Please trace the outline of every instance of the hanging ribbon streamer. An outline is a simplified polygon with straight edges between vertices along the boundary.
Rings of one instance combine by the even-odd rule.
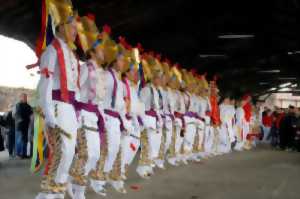
[[[139,64],[139,70],[138,68],[139,74],[139,83],[138,92],[138,96],[140,96],[140,94],[143,87],[144,89],[145,84],[145,80],[143,68],[142,63]]]
[[[34,118],[34,130],[33,149],[33,153],[31,163],[31,172],[38,172],[44,163],[44,137],[43,133],[44,125],[44,120],[42,116],[38,113],[35,113]]]

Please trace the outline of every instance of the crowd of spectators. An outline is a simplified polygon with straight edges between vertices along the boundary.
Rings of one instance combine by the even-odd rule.
[[[0,151],[7,149],[11,158],[17,157],[23,159],[30,158],[32,151],[33,130],[31,127],[33,123],[33,113],[32,108],[27,102],[27,96],[24,92],[20,97],[20,99],[18,103],[12,106],[10,110],[1,115],[0,116]]]

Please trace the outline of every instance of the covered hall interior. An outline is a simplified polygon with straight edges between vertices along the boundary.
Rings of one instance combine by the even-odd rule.
[[[154,51],[187,69],[194,69],[200,74],[206,74],[207,79],[211,80],[216,77],[221,97],[228,96],[239,99],[246,94],[250,94],[254,100],[262,102],[271,109],[275,107],[286,108],[291,105],[300,108],[300,0],[258,0],[228,1],[160,0],[72,0],[74,7],[81,16],[92,13],[96,16],[96,22],[99,27],[108,24],[112,30],[112,38],[125,37],[129,43],[134,44],[141,43],[145,51]],[[144,181],[138,178],[134,171],[130,170],[132,176],[126,185],[129,191],[128,195],[122,195],[109,191],[107,198],[133,199],[138,198],[171,199],[238,199],[242,198],[273,199],[278,198],[295,199],[299,198],[300,160],[299,153],[290,153],[274,150],[267,146],[263,146],[250,151],[241,153],[237,152],[184,167],[169,168],[165,171],[159,171],[150,181]],[[0,0],[0,35],[23,42],[34,51],[41,27],[41,1],[31,0]],[[33,174],[29,172],[30,161],[9,160],[8,156],[0,152],[0,199],[32,199],[39,190],[38,184],[41,178],[40,174]],[[95,194],[89,192],[87,197],[93,199],[100,198]],[[2,56],[0,54],[0,72],[7,70],[1,63]],[[0,96],[0,104],[4,98]]]

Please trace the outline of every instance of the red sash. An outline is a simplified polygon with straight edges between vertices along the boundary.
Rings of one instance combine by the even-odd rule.
[[[63,51],[59,42],[57,39],[54,39],[52,44],[56,50],[57,54],[59,67],[60,71],[60,83],[61,97],[62,101],[67,102],[69,102],[69,95],[67,85],[66,68]]]

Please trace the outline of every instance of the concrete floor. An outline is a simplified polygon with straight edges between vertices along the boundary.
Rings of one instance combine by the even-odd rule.
[[[123,195],[116,193],[109,188],[107,199],[176,199],[277,199],[300,199],[300,153],[273,151],[265,147],[261,147],[256,150],[226,155],[207,160],[200,164],[190,164],[187,166],[171,167],[163,171],[157,171],[154,177],[149,180],[141,180],[135,173],[133,167],[130,173],[130,178],[125,185],[129,194]],[[4,160],[3,155],[0,155],[0,199],[33,199],[35,195],[39,190],[39,183],[40,177],[29,172],[29,161],[15,160]],[[86,199],[95,199],[100,197],[89,191]],[[130,188],[133,184],[141,188],[138,190],[133,190]]]

